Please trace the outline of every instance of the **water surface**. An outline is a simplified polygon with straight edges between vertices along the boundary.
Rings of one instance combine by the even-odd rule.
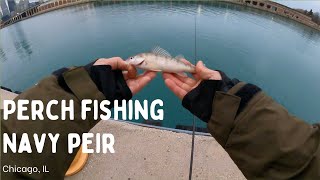
[[[208,67],[225,71],[231,77],[235,77],[258,85],[293,114],[310,123],[319,122],[320,93],[320,71],[320,35],[317,31],[293,21],[279,16],[240,6],[212,3],[135,3],[102,4],[87,4],[63,9],[41,15],[15,24],[1,30],[0,50],[1,68],[1,84],[12,89],[22,91],[30,87],[55,70],[63,67],[84,65],[100,57],[120,56],[124,59],[131,55],[150,50],[154,46],[158,45],[166,49],[173,55],[183,54],[189,61],[194,61],[195,57],[204,61]],[[166,88],[160,75],[146,88],[134,98],[152,100],[160,98],[164,100],[165,120],[161,122],[163,126],[174,128],[178,125],[191,125],[193,116],[181,106],[181,102]],[[204,126],[201,122],[197,126]]]

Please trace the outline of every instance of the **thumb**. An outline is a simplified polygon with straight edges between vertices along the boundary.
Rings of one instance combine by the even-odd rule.
[[[198,74],[201,79],[209,79],[210,75],[212,74],[212,70],[208,69],[204,64],[203,61],[198,61],[198,63],[196,65],[196,74]]]
[[[210,79],[217,80],[221,80],[221,77],[219,72],[217,71],[212,70],[207,68],[202,61],[199,61],[196,66],[196,74],[198,74],[200,78],[206,80]]]
[[[202,70],[207,69],[203,62],[204,61],[198,61],[197,65],[196,63],[196,68],[197,66],[199,70]]]

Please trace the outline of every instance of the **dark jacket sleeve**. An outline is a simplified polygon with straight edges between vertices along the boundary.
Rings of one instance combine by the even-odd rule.
[[[69,133],[76,133],[80,135],[89,131],[99,121],[93,120],[91,113],[87,114],[88,119],[84,120],[81,119],[80,102],[84,99],[88,99],[101,101],[106,99],[112,101],[116,99],[120,100],[125,99],[130,99],[132,95],[124,80],[121,72],[112,70],[110,66],[91,66],[86,68],[82,67],[60,70],[53,75],[42,80],[35,86],[19,95],[15,100],[23,99],[30,100],[41,100],[45,105],[51,100],[58,100],[59,106],[52,106],[51,112],[55,115],[61,115],[61,100],[74,100],[74,111],[75,117],[73,121],[67,116],[65,121],[60,119],[53,121],[48,119],[44,112],[44,120],[36,120],[18,121],[15,114],[11,115],[7,121],[1,120],[1,134],[6,133],[11,134],[16,133],[18,138],[17,142],[19,143],[22,133],[27,133],[30,139],[33,140],[33,134],[52,133],[52,134],[59,133],[60,135],[57,145],[57,153],[51,153],[51,143],[49,139],[46,139],[44,148],[42,153],[37,153],[34,142],[31,142],[32,153],[12,153],[9,149],[9,153],[3,154],[3,150],[1,157],[1,164],[22,167],[38,167],[40,170],[44,164],[51,173],[37,173],[29,174],[28,172],[22,173],[1,173],[1,179],[63,179],[65,174],[74,158],[76,154],[77,150],[72,154],[68,154],[68,147],[67,138]],[[31,115],[29,105],[26,115]]]
[[[224,92],[222,87],[210,90],[214,95],[209,106],[196,113],[191,107],[195,104],[201,104],[201,96],[205,95],[199,89],[211,88],[214,86],[199,86],[184,97],[183,102],[184,106],[200,118],[207,123],[209,131],[212,135],[227,152],[243,173],[249,179],[320,179],[320,124],[310,125],[289,114],[286,109],[277,103],[263,92],[257,86],[241,82],[236,84],[231,88]],[[204,118],[202,116],[207,114],[211,114]]]

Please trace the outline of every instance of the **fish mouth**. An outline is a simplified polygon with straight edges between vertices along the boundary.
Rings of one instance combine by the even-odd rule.
[[[145,61],[144,60],[139,63],[135,65],[138,66],[143,65],[141,64]]]

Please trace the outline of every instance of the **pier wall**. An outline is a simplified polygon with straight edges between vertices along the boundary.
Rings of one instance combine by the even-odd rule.
[[[263,0],[220,0],[223,2],[227,2],[241,5],[254,8],[257,9],[270,12],[293,20],[318,30],[320,31],[320,25],[319,25],[312,21],[312,18],[296,10],[292,9],[288,7],[275,2]]]

